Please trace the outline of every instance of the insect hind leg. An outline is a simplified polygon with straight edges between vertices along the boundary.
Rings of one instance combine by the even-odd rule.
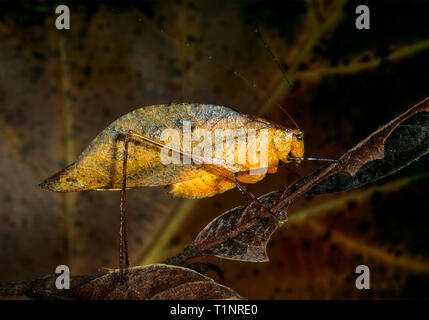
[[[124,270],[128,269],[129,267],[128,244],[127,240],[126,223],[126,213],[125,209],[126,203],[126,194],[127,174],[128,152],[128,147],[130,138],[134,138],[143,141],[159,146],[159,143],[156,142],[133,130],[128,130],[124,137],[123,157],[122,178],[122,182],[120,194],[120,217],[119,240],[119,260],[120,278],[122,282],[124,279]]]

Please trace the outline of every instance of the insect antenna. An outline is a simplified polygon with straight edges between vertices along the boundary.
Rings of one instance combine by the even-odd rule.
[[[287,77],[286,71],[283,66],[278,59],[274,54],[270,47],[268,45],[263,36],[259,30],[260,29],[256,29],[255,32],[256,33],[258,34],[265,48],[269,53],[279,68],[281,70],[283,79],[286,81],[291,88],[293,87]]]
[[[267,91],[258,86],[256,82],[251,80],[245,76],[241,73],[230,67],[224,65],[216,61],[215,60],[212,55],[208,54],[202,54],[203,58],[207,60],[208,62],[213,63],[218,67],[232,74],[244,82],[251,87],[260,94],[265,96],[267,95]],[[195,43],[191,43],[192,38],[188,38],[188,41],[179,39],[175,36],[169,32],[164,29],[162,25],[161,26],[157,26],[150,22],[145,20],[146,24],[154,30],[162,34],[162,35],[175,42],[188,47],[192,47],[197,48],[204,52],[206,50],[200,45]],[[193,42],[198,42],[195,38]]]
[[[255,33],[257,33],[260,38],[262,43],[263,43],[264,47],[268,52],[271,56],[274,61],[279,68],[282,74],[282,76],[285,81],[289,86],[293,90],[293,86],[289,80],[287,76],[286,71],[283,66],[280,62],[267,43],[264,38],[262,34],[259,30],[260,29],[255,29]],[[296,122],[292,117],[286,110],[284,106],[280,106],[280,110],[287,116],[298,130],[301,131],[297,123]]]
[[[212,55],[203,55],[205,59],[209,62],[214,63],[218,67],[232,74],[243,81],[250,87],[261,95],[266,97],[268,94],[267,90],[262,89],[256,82],[248,78],[241,73],[234,69],[230,67],[224,65],[214,60]],[[258,30],[256,30],[259,34],[265,47],[271,55],[274,60],[281,70],[283,77],[290,87],[293,87],[288,79],[285,71],[283,67],[261,35]],[[156,29],[165,36],[174,41],[183,45],[188,46],[198,47],[198,45],[185,41],[178,39],[172,35],[168,33],[162,28]],[[291,115],[287,112],[285,108],[279,104],[276,104],[280,109],[290,120],[297,129],[301,131],[298,125]]]
[[[266,91],[260,88],[256,83],[245,76],[241,73],[237,71],[230,67],[224,65],[214,60],[212,55],[208,54],[204,54],[203,56],[208,62],[213,63],[218,67],[232,74],[246,83],[246,84],[254,89],[258,90],[259,94],[264,95],[266,95]],[[191,43],[188,41],[181,40],[166,32],[165,31],[162,27],[159,31],[160,32],[165,36],[170,39],[180,44],[184,45],[188,47],[192,46],[197,48],[202,46]]]
[[[212,55],[203,55],[205,59],[219,67],[224,70],[231,73],[235,76],[239,78],[249,86],[253,88],[253,90],[258,91],[262,95],[267,95],[267,90],[262,89],[255,81],[250,80],[241,73],[214,60]],[[287,76],[286,71],[265,40],[259,29],[254,30],[259,36],[265,48],[269,53],[276,64],[280,69],[282,73],[282,77],[290,87],[292,90],[293,86]],[[168,33],[162,28],[156,29],[165,36],[174,41],[183,45],[187,46],[191,46],[198,47],[198,45],[190,43],[189,41],[180,40]],[[280,109],[291,121],[297,130],[302,131],[296,122],[290,114],[284,107],[279,104],[276,104]],[[292,160],[299,161],[303,160],[316,161],[329,161],[333,162],[337,161],[333,159],[315,158],[289,158]]]
[[[294,88],[293,87],[287,76],[286,71],[283,66],[273,52],[265,40],[262,34],[259,30],[260,29],[256,29],[255,31],[259,36],[265,48],[269,53],[281,71],[282,72],[282,76],[283,78],[290,87],[292,89]],[[321,161],[336,162],[339,160],[333,159],[321,158],[317,158],[289,157],[290,160],[299,161]],[[301,131],[298,125],[291,116],[282,105],[280,108],[283,113],[288,117],[299,131]]]
[[[296,122],[289,113],[284,107],[285,106],[280,106],[280,110],[288,117],[298,130],[301,131],[301,130]]]

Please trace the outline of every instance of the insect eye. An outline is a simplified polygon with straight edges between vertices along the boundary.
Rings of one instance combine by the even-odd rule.
[[[302,134],[298,134],[297,136],[296,134],[296,137],[298,141],[302,141]]]

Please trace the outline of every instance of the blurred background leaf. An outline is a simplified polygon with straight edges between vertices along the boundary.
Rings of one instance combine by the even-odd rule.
[[[429,41],[428,4],[422,1],[392,1],[368,2],[371,12],[371,30],[355,30],[355,1],[292,1],[281,4],[264,1],[184,1],[154,2],[65,2],[71,9],[71,30],[59,31],[54,27],[56,2],[45,1],[31,2],[0,2],[0,125],[1,147],[0,226],[0,282],[24,280],[51,273],[58,264],[68,264],[73,274],[95,273],[101,267],[117,267],[119,194],[114,192],[50,193],[36,187],[40,181],[72,162],[96,135],[119,116],[141,106],[174,102],[208,103],[229,106],[242,112],[260,115],[286,126],[293,126],[278,108],[283,104],[305,132],[307,156],[335,157],[385,123],[429,94]],[[429,161],[426,157],[395,175],[363,188],[335,195],[312,196],[297,201],[289,211],[289,222],[275,234],[268,248],[270,263],[251,264],[208,258],[200,260],[218,264],[224,270],[227,285],[246,298],[339,298],[428,297],[429,279],[429,204],[427,198]],[[237,190],[200,201],[173,199],[161,187],[129,191],[128,201],[130,254],[132,265],[160,262],[188,245],[206,224],[221,213],[244,202]],[[248,188],[257,195],[288,185],[294,176],[281,168],[278,173]],[[371,272],[371,290],[358,291],[355,287],[355,267],[360,264],[369,265]],[[255,32],[257,27],[296,86],[292,91]],[[305,163],[295,170],[306,175],[321,163]]]

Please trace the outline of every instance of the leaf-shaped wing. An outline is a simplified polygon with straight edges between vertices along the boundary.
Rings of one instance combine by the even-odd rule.
[[[76,162],[42,182],[40,186],[53,191],[78,191],[92,189],[103,189],[112,190],[120,188],[122,179],[123,141],[126,134],[130,129],[142,134],[152,140],[162,144],[161,135],[164,129],[174,129],[178,131],[182,140],[183,121],[187,120],[191,121],[192,129],[200,128],[212,131],[216,129],[236,129],[246,127],[258,128],[267,126],[267,124],[249,116],[241,114],[229,108],[220,106],[200,104],[171,104],[167,105],[155,105],[137,109],[119,118],[102,131],[85,149]],[[127,187],[131,188],[151,186],[163,186],[198,178],[208,173],[193,164],[174,164],[164,165],[160,158],[160,147],[146,142],[131,139],[129,144],[127,172]]]

